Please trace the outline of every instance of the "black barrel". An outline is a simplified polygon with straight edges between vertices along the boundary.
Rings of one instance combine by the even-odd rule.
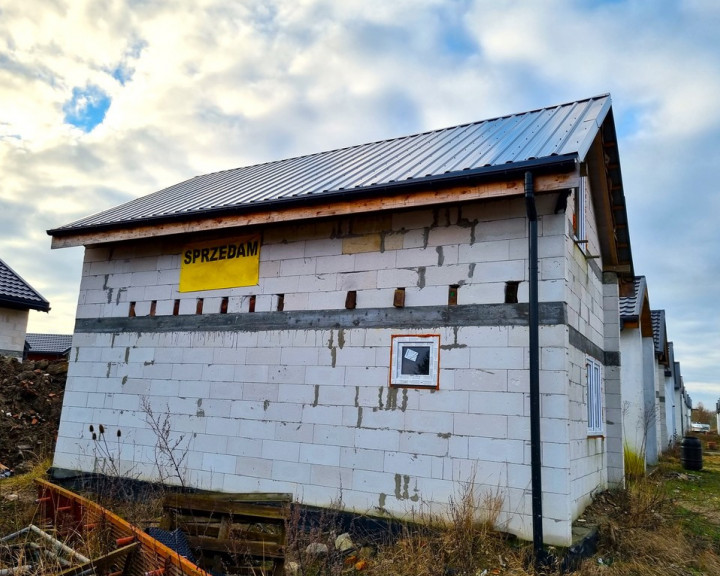
[[[701,441],[697,437],[689,436],[684,436],[681,445],[681,462],[684,469],[689,470],[701,470],[703,466],[702,449]]]

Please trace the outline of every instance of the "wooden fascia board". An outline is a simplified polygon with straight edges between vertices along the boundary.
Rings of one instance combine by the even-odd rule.
[[[586,157],[587,172],[589,179],[593,205],[596,217],[597,229],[603,257],[603,270],[624,273],[623,267],[619,266],[619,261],[613,225],[612,207],[605,172],[605,160],[599,131]]]
[[[128,225],[108,230],[95,230],[53,235],[51,245],[52,249],[85,245],[85,246],[222,229],[263,225],[274,223],[352,215],[362,213],[416,208],[453,203],[520,196],[524,194],[524,179],[513,179],[463,186],[421,190],[384,197],[363,198],[300,206],[286,207],[280,210],[266,210],[197,219]],[[577,187],[579,183],[578,171],[567,173],[537,175],[535,179],[535,192],[539,194]]]

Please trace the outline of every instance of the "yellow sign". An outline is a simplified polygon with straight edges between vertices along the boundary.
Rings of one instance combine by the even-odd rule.
[[[186,246],[182,253],[179,288],[179,292],[186,292],[257,285],[259,278],[259,256],[260,240],[259,236],[240,239],[208,242]]]

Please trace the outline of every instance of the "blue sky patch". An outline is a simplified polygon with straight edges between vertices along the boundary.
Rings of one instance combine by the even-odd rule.
[[[85,132],[90,132],[98,125],[102,123],[111,103],[111,98],[97,86],[90,85],[84,88],[74,87],[72,93],[72,98],[64,104],[63,109],[65,122],[79,128]]]

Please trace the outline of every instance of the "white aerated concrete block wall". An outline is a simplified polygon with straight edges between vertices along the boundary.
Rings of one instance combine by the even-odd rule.
[[[127,330],[75,333],[65,402],[54,466],[73,470],[108,471],[102,445],[91,438],[88,425],[104,425],[113,454],[127,476],[176,482],[213,490],[293,492],[304,503],[327,505],[341,498],[347,508],[369,513],[406,515],[424,505],[439,511],[466,481],[474,480],[478,491],[503,498],[500,526],[524,537],[531,537],[528,328],[520,325],[483,326],[363,327],[268,329],[204,331],[133,331],[127,318]],[[203,314],[219,314],[221,300],[228,297],[228,314],[249,314],[249,297],[255,296],[256,312],[273,313],[282,294],[285,312],[344,310],[348,291],[356,291],[357,308],[392,308],[395,289],[405,288],[405,308],[447,307],[449,286],[458,285],[458,304],[503,304],[507,281],[519,282],[519,302],[527,301],[527,238],[524,200],[518,199],[310,224],[267,228],[262,233],[258,286],[186,293],[178,292],[181,242],[176,239],[87,249],[77,318],[126,319],[133,301],[136,315],[171,316],[179,299],[179,315],[195,315],[198,297],[203,299]],[[568,344],[568,325],[541,326],[540,369],[545,529],[546,542],[569,545],[570,522],[592,491],[605,485],[602,440],[587,440],[583,355]],[[537,198],[540,218],[540,296],[543,301],[567,302],[569,324],[602,349],[602,285],[567,236],[567,214],[554,214],[555,196]],[[388,387],[392,334],[439,334],[440,338],[439,390]],[[170,418],[171,437],[185,456],[181,469],[158,468],[157,436],[148,424],[148,406],[154,418]]]
[[[21,358],[23,356],[29,312],[28,310],[18,310],[0,307],[0,354]]]

